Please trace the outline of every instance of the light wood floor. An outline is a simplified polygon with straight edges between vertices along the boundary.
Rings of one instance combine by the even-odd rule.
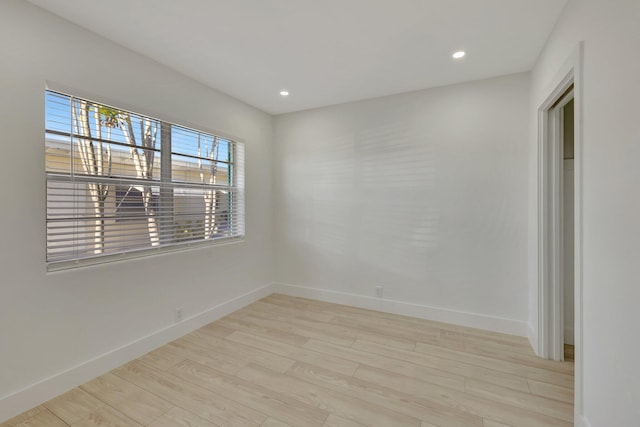
[[[79,387],[7,422],[1,426],[105,426],[198,427],[255,426],[272,427],[295,426],[353,427],[366,425],[379,426],[474,426],[493,427],[516,426],[573,426],[573,363],[542,360],[535,357],[526,339],[495,333],[281,295],[272,295]]]

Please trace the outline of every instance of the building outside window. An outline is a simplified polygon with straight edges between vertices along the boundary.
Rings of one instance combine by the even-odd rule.
[[[46,126],[47,222],[47,263],[53,269],[155,252],[164,248],[176,249],[197,244],[212,244],[244,237],[244,148],[242,144],[229,139],[87,100],[47,90],[45,96]]]

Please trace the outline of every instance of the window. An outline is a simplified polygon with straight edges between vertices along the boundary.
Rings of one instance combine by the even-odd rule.
[[[123,254],[136,255],[169,247],[174,248],[243,238],[244,234],[244,146],[232,140],[61,93],[45,91],[46,128],[47,216],[47,262],[50,269],[121,258]]]
[[[142,218],[146,218],[146,213],[143,195],[143,192],[135,186],[131,185],[127,186],[117,185],[115,187],[115,216],[117,221],[136,220]],[[152,209],[158,209],[158,192],[152,191],[150,202]]]

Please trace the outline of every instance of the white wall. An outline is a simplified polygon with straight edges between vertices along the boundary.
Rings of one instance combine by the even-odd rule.
[[[281,283],[360,296],[375,296],[375,286],[383,286],[385,299],[432,307],[450,322],[473,322],[483,317],[509,319],[512,327],[484,322],[475,326],[503,329],[526,335],[527,310],[527,164],[529,74],[521,74],[289,114],[276,117],[275,189],[276,193],[277,279]]]
[[[640,290],[640,199],[639,195],[640,172],[640,110],[637,103],[640,98],[640,58],[637,54],[640,43],[640,3],[636,0],[572,0],[566,8],[537,63],[532,76],[532,92],[530,153],[536,153],[536,111],[552,80],[565,61],[577,48],[579,42],[584,39],[582,184],[583,188],[583,329],[582,333],[583,355],[582,376],[583,385],[584,419],[594,427],[638,425],[640,417],[640,341],[638,337]],[[530,227],[530,265],[534,267],[530,276],[532,325],[537,323],[535,256],[536,171],[534,154],[531,159],[530,184],[532,223]]]
[[[174,308],[182,306],[186,318],[270,283],[272,279],[272,165],[270,160],[273,135],[272,117],[223,94],[207,88],[172,71],[22,1],[4,0],[0,4],[0,126],[1,132],[0,185],[0,234],[2,241],[0,248],[0,410],[5,397],[25,387],[167,327],[174,323]],[[47,80],[93,95],[98,99],[176,122],[222,132],[246,141],[247,218],[247,242],[176,253],[49,274],[45,268],[44,91]]]

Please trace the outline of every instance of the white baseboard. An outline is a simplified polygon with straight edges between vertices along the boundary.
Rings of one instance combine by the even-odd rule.
[[[300,286],[280,283],[275,283],[272,288],[274,292],[294,296],[320,300],[322,301],[352,306],[419,318],[488,330],[525,337],[527,337],[529,327],[527,322],[473,313],[435,307],[400,301],[371,297],[325,289],[304,287]]]
[[[176,324],[168,326],[130,343],[68,369],[4,397],[0,398],[0,423],[49,400],[69,390],[151,351],[194,330],[199,328],[260,299],[272,293],[272,283],[220,304],[188,318]]]
[[[530,324],[528,326],[528,339],[531,346],[533,350],[536,355],[538,354],[538,339],[536,334]]]

